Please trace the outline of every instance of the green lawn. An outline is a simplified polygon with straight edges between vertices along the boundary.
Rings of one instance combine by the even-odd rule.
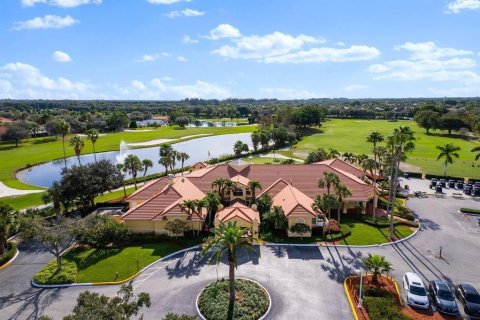
[[[436,161],[438,153],[436,146],[448,143],[452,143],[461,147],[460,157],[453,165],[449,165],[448,172],[449,175],[462,177],[464,176],[480,178],[480,167],[472,167],[474,156],[470,151],[473,147],[480,145],[478,141],[469,141],[455,135],[451,137],[446,136],[445,132],[437,131],[432,131],[432,135],[426,135],[425,130],[419,127],[412,121],[405,121],[391,122],[384,120],[346,120],[334,119],[324,123],[322,129],[323,133],[318,133],[304,137],[292,150],[281,152],[289,156],[304,158],[308,152],[319,147],[327,149],[332,148],[336,149],[341,152],[347,152],[371,154],[372,145],[365,142],[366,136],[372,131],[378,131],[387,136],[396,128],[402,125],[409,126],[415,131],[417,140],[415,149],[412,153],[408,155],[408,163],[421,168],[426,173],[443,175],[443,165],[442,161]]]
[[[346,225],[350,228],[351,232],[350,236],[340,241],[339,244],[352,245],[369,245],[380,244],[388,242],[389,231],[389,227],[378,228],[367,224],[359,220],[353,218],[347,217],[343,217],[341,221],[341,225]],[[404,238],[412,234],[415,231],[411,229],[413,228],[403,225],[395,226],[395,236],[399,239]]]
[[[5,197],[0,198],[0,203],[2,202],[7,204],[13,207],[15,210],[19,210],[36,206],[42,205],[43,203],[42,198],[41,198],[43,193],[36,193],[32,194],[28,194],[19,196],[15,196]]]
[[[27,139],[20,144],[17,149],[13,143],[3,142],[0,143],[0,181],[13,188],[28,189],[34,189],[36,188],[22,183],[15,178],[16,171],[27,166],[62,158],[63,156],[62,142],[61,138],[56,140],[51,137],[46,138]],[[97,152],[118,150],[121,140],[131,143],[163,138],[172,139],[180,138],[186,136],[201,134],[208,134],[215,135],[241,133],[251,132],[255,130],[257,126],[222,127],[194,128],[188,128],[181,130],[177,128],[168,126],[156,128],[151,131],[139,130],[135,132],[125,132],[111,133],[100,137],[96,144],[96,148]],[[93,152],[92,144],[87,141],[83,153],[84,154]],[[67,152],[67,156],[74,156],[74,151],[68,144],[69,137],[67,137],[66,148]]]
[[[95,198],[95,202],[108,202],[114,200],[118,200],[124,197],[124,191],[122,188],[121,190],[117,190],[97,197]],[[128,197],[131,194],[135,191],[134,187],[128,187],[130,188],[126,188],[126,193]],[[144,184],[139,184],[138,186],[139,188]]]
[[[76,283],[106,282],[119,281],[127,279],[149,264],[167,255],[187,247],[196,245],[200,243],[200,238],[198,239],[187,239],[176,241],[172,241],[157,243],[151,243],[118,248],[97,249],[84,246],[76,248],[69,252],[63,257],[64,261],[70,262],[75,264],[77,270],[76,279]]]

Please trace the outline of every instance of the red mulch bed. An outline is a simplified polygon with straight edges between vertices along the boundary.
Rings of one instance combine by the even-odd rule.
[[[404,304],[404,302],[399,298],[393,281],[388,277],[381,275],[378,278],[378,282],[374,283],[372,280],[372,275],[363,276],[363,288],[370,286],[380,288],[391,293],[396,299],[397,303],[401,309],[402,312],[413,320],[436,320],[455,319],[455,317],[448,316],[435,312],[417,309],[414,309]],[[346,284],[352,298],[352,301],[355,306],[359,320],[369,320],[368,314],[364,308],[358,308],[358,295],[354,287],[359,284],[360,277],[354,277]]]

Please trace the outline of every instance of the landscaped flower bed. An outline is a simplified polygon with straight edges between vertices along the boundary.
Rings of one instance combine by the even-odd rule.
[[[236,298],[234,308],[233,319],[238,320],[256,320],[262,317],[268,310],[270,302],[268,294],[263,287],[252,281],[244,279],[235,279]],[[198,306],[200,311],[205,318],[209,320],[223,320],[227,318],[229,302],[229,283],[228,279],[223,279],[207,285],[198,298]]]
[[[0,256],[0,267],[2,266],[9,261],[15,256],[17,249],[16,244],[12,242],[9,242],[6,247],[3,255]]]

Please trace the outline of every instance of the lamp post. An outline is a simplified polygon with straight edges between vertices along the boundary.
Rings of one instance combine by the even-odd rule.
[[[357,269],[356,272],[360,274],[360,279],[359,296],[359,301],[357,307],[360,309],[362,306],[362,296],[363,278],[363,270],[361,269]]]

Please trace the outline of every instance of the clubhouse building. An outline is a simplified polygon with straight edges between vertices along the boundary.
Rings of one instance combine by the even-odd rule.
[[[213,191],[212,182],[219,178],[228,179],[234,182],[235,187],[227,189],[222,196],[224,203],[216,214],[214,223],[217,227],[221,222],[236,221],[238,225],[250,228],[253,237],[257,238],[261,217],[255,205],[249,206],[255,195],[256,199],[268,193],[272,200],[272,206],[280,206],[288,220],[288,228],[297,223],[304,223],[311,227],[319,226],[324,220],[324,213],[312,208],[314,198],[327,192],[326,188],[318,188],[318,180],[324,177],[324,172],[332,172],[338,176],[342,184],[349,188],[352,195],[345,199],[344,213],[361,211],[364,215],[367,204],[373,199],[373,186],[365,182],[365,172],[339,158],[312,164],[280,165],[251,164],[242,160],[236,160],[226,164],[210,165],[202,164],[194,165],[192,172],[184,176],[175,177],[171,175],[150,182],[127,198],[129,209],[121,218],[133,232],[154,233],[158,234],[167,233],[165,227],[168,221],[175,219],[188,220],[190,226],[195,230],[203,230],[207,216],[207,209],[189,214],[181,204],[186,200],[196,200],[203,199],[207,193]],[[262,189],[256,192],[249,189],[249,183],[252,179],[260,182]],[[288,231],[288,236],[301,236],[298,234],[293,234]]]

